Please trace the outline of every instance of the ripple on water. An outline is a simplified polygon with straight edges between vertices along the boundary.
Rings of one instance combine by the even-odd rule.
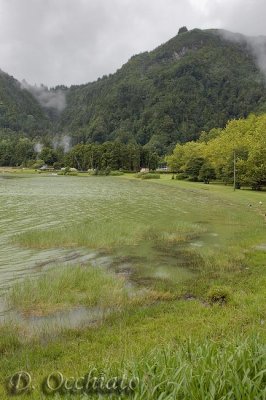
[[[17,254],[11,253],[12,255],[8,261],[8,265],[0,265],[0,275],[1,279],[0,288],[2,295],[15,281],[20,281],[28,277],[33,278],[38,276],[48,269],[56,266],[57,265],[63,266],[76,264],[81,265],[87,264],[89,262],[94,266],[109,266],[112,262],[111,258],[106,256],[104,257],[98,253],[85,248],[69,249],[63,249],[58,248],[54,249],[48,249],[41,251],[37,251],[28,250],[20,251],[20,261],[17,260]]]
[[[110,258],[86,249],[64,249],[60,248],[43,250],[37,249],[26,249],[15,245],[11,239],[18,233],[39,229],[45,229],[53,227],[68,226],[73,222],[78,223],[84,220],[84,214],[87,220],[94,220],[96,211],[98,222],[115,216],[117,221],[124,216],[121,210],[128,203],[128,218],[134,220],[135,216],[135,204],[141,200],[150,207],[151,218],[156,218],[159,213],[167,213],[172,212],[172,205],[169,201],[168,193],[156,186],[148,185],[143,193],[143,183],[119,180],[119,185],[115,178],[106,179],[79,179],[72,177],[67,178],[59,176],[55,177],[27,176],[28,179],[0,179],[0,289],[2,293],[16,281],[29,277],[36,277],[48,268],[58,264],[86,263],[90,262],[94,265],[108,266],[111,262]],[[43,326],[51,323],[57,325],[58,319],[63,326],[76,326],[93,320],[96,314],[83,308],[76,308],[71,311],[58,315],[45,318],[37,317],[31,319],[20,316],[16,316],[24,326]],[[190,205],[193,201],[180,194],[176,196],[176,212],[189,212],[183,209]],[[146,221],[146,208],[139,207],[140,221]],[[134,191],[130,188],[134,183]]]

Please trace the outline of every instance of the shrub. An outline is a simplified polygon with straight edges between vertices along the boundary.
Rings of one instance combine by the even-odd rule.
[[[111,168],[108,166],[107,166],[104,172],[106,176],[110,175],[111,171]]]
[[[119,176],[124,175],[124,172],[120,171],[111,171],[110,174],[110,176]]]
[[[32,166],[33,169],[38,169],[42,167],[45,163],[43,160],[37,160]]]
[[[66,174],[66,175],[71,176],[78,176],[78,172],[74,172],[73,170],[73,172],[71,171]]]
[[[66,175],[70,173],[70,167],[68,166],[64,169],[63,173],[64,171],[64,175]]]
[[[232,293],[230,289],[230,288],[223,286],[216,286],[210,288],[207,294],[207,299],[209,303],[214,304],[227,304],[232,298]]]
[[[106,176],[113,175],[112,171],[111,171],[110,167],[106,167],[106,169],[97,169],[99,168],[88,170],[88,171],[90,175],[101,176]],[[115,171],[118,172],[120,171]],[[122,174],[121,172],[120,174]]]
[[[160,179],[160,174],[156,173],[138,172],[140,173],[135,174],[135,178],[146,179]]]
[[[63,164],[59,162],[55,162],[54,161],[53,166],[55,170],[60,170],[63,166]]]
[[[187,179],[187,175],[184,173],[179,173],[177,174],[175,179],[178,180],[186,180]]]
[[[141,178],[142,179],[160,179],[160,174],[154,173],[144,173]]]

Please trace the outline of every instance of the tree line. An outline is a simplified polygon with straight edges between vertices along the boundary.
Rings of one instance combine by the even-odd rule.
[[[59,130],[67,133],[71,131],[77,142],[101,142],[118,140],[124,143],[135,141],[142,145],[148,145],[161,155],[170,153],[177,142],[183,143],[198,139],[202,130],[208,131],[215,127],[224,128],[228,120],[236,118],[246,118],[251,112],[266,112],[266,102],[265,81],[246,45],[224,39],[215,31],[192,30],[186,33],[183,29],[178,36],[151,52],[147,52],[133,57],[116,73],[90,84],[72,87],[66,92],[67,106],[60,116]]]
[[[251,115],[246,119],[234,120],[230,121],[224,129],[213,129],[208,132],[202,132],[198,141],[194,141],[183,144],[177,144],[172,154],[166,157],[167,164],[171,170],[177,174],[177,178],[208,183],[212,180],[218,180],[228,184],[233,183],[234,177],[234,166],[236,171],[236,185],[239,189],[244,186],[250,187],[255,190],[259,190],[266,185],[266,114],[258,116]]]
[[[183,179],[208,183],[214,179],[232,185],[234,177],[234,166],[236,171],[236,187],[248,186],[257,191],[266,185],[266,113],[258,116],[250,115],[247,119],[231,120],[224,129],[213,129],[208,132],[202,132],[198,141],[192,141],[185,144],[178,143],[171,155],[166,157],[167,164],[171,171],[175,173],[178,179]],[[20,166],[37,168],[47,164],[57,169],[69,166],[84,171],[91,169],[96,170],[115,170],[138,171],[142,168],[156,169],[160,160],[158,154],[148,146],[144,146],[134,143],[127,144],[116,141],[101,144],[97,143],[77,144],[65,153],[63,146],[53,146],[52,142],[47,137],[42,144],[36,142],[37,139],[30,139],[21,132],[16,133],[3,128],[0,132],[0,166]]]
[[[89,170],[87,169],[102,170],[108,169],[115,170],[138,171],[142,168],[147,168],[154,170],[157,168],[159,160],[158,154],[140,145],[132,144],[125,144],[117,142],[106,142],[102,144],[79,144],[72,148],[67,154],[65,158],[66,165],[70,165],[80,170]]]
[[[99,170],[105,170],[107,169],[114,170],[138,171],[142,168],[147,168],[154,170],[157,168],[159,160],[158,154],[150,149],[140,145],[134,144],[127,144],[116,142],[106,142],[102,144],[97,144],[93,143],[87,144],[79,144],[73,147],[66,153],[61,145],[54,148],[52,144],[47,141],[43,144],[37,142],[26,137],[21,134],[12,135],[8,132],[2,130],[0,133],[0,166],[18,166],[38,168],[45,164],[52,166],[57,169],[67,166],[75,168],[82,171],[87,171],[88,169]]]

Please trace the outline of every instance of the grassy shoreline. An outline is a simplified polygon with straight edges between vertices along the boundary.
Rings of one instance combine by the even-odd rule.
[[[263,399],[263,388],[259,373],[265,359],[265,319],[266,253],[256,247],[265,242],[265,228],[264,209],[258,205],[261,200],[265,206],[265,194],[248,191],[234,191],[227,187],[172,181],[169,176],[153,181],[141,181],[122,176],[89,180],[88,193],[96,186],[101,194],[91,198],[80,220],[61,221],[65,228],[30,228],[21,235],[14,235],[11,241],[24,248],[40,249],[83,246],[106,252],[114,258],[109,268],[97,268],[81,266],[55,267],[38,278],[17,283],[9,293],[10,305],[23,313],[36,315],[80,305],[109,307],[117,304],[121,312],[108,315],[100,324],[72,329],[63,329],[53,338],[47,332],[27,339],[18,323],[10,322],[0,326],[1,377],[0,394],[3,399],[8,398],[4,386],[5,379],[18,370],[26,370],[32,373],[38,385],[43,377],[56,369],[69,376],[81,376],[92,366],[113,371],[126,369],[140,375],[142,381],[150,370],[151,380],[141,388],[135,398],[171,398],[163,381],[185,379],[187,383],[175,398],[189,399],[189,391],[198,399],[212,399],[211,394],[215,387],[217,399],[234,399],[235,392],[229,397],[224,396],[230,389],[238,390],[238,398],[243,398],[243,390],[248,386],[251,399]],[[216,290],[231,294],[225,302],[214,302],[209,294]],[[189,337],[192,342],[191,353],[196,361],[190,366],[185,348]],[[76,177],[58,177],[68,181],[70,185],[77,185]],[[128,293],[128,283],[133,285],[133,295]],[[39,399],[39,394],[31,393],[28,398]],[[226,360],[231,357],[231,368],[227,368]],[[185,368],[179,377],[173,372]],[[238,367],[238,375],[231,372]],[[200,387],[200,379],[206,383]],[[219,378],[222,390],[218,390]],[[52,207],[50,213],[57,213]]]

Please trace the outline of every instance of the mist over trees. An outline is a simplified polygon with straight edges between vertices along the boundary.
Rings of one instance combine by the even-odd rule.
[[[135,140],[138,144],[156,147],[157,152],[162,155],[171,151],[177,142],[184,143],[198,138],[201,131],[209,131],[213,128],[224,128],[228,120],[247,117],[250,113],[266,111],[265,77],[250,49],[250,45],[242,41],[227,40],[220,31],[195,29],[178,35],[153,51],[134,56],[115,74],[86,85],[73,87],[67,92],[67,105],[61,115],[59,125],[61,130],[71,132],[84,142],[101,142],[112,140],[119,140],[125,143]]]
[[[117,142],[106,142],[102,144],[79,144],[65,151],[64,147],[61,145],[55,147],[53,143],[46,140],[46,145],[41,146],[28,138],[18,135],[10,136],[7,131],[0,131],[0,166],[19,166],[35,168],[39,168],[46,164],[57,169],[64,167],[74,167],[81,171],[87,171],[88,169],[97,170],[105,170],[107,169],[114,170],[138,171],[142,168],[147,168],[154,170],[157,168],[159,160],[157,153],[149,149],[136,144],[125,144]]]
[[[152,51],[133,56],[124,66],[115,73],[88,84],[67,87],[61,86],[53,88],[31,86],[26,82],[21,83],[0,70],[0,166],[30,166],[42,161],[50,165],[63,166],[74,166],[80,170],[109,168],[135,171],[142,167],[154,169],[166,154],[174,153],[167,159],[171,168],[181,178],[208,182],[217,179],[227,183],[232,181],[233,143],[237,154],[238,186],[245,185],[260,188],[264,183],[265,173],[263,161],[265,144],[263,130],[261,126],[266,110],[266,88],[265,71],[260,65],[262,46],[259,46],[259,58],[252,45],[245,37],[218,30],[189,30],[182,26],[177,36]],[[246,118],[252,113],[257,113],[260,117],[252,116],[244,122],[234,120]],[[241,131],[250,124],[248,136]],[[240,145],[234,142],[238,138]]]
[[[17,132],[24,132],[26,136],[32,138],[59,135],[69,135],[74,145],[80,143],[102,143],[116,140],[124,144],[135,143],[149,147],[161,155],[171,152],[177,142],[182,143],[198,139],[200,131],[209,131],[213,128],[224,128],[228,120],[246,117],[253,112],[266,112],[266,92],[265,77],[249,42],[217,30],[203,30],[195,29],[187,32],[184,26],[177,36],[152,51],[133,56],[124,66],[115,73],[88,84],[72,86],[68,88],[61,86],[49,89],[43,85],[39,87],[30,85],[25,81],[21,84],[6,74],[0,73],[0,128],[7,128]]]

